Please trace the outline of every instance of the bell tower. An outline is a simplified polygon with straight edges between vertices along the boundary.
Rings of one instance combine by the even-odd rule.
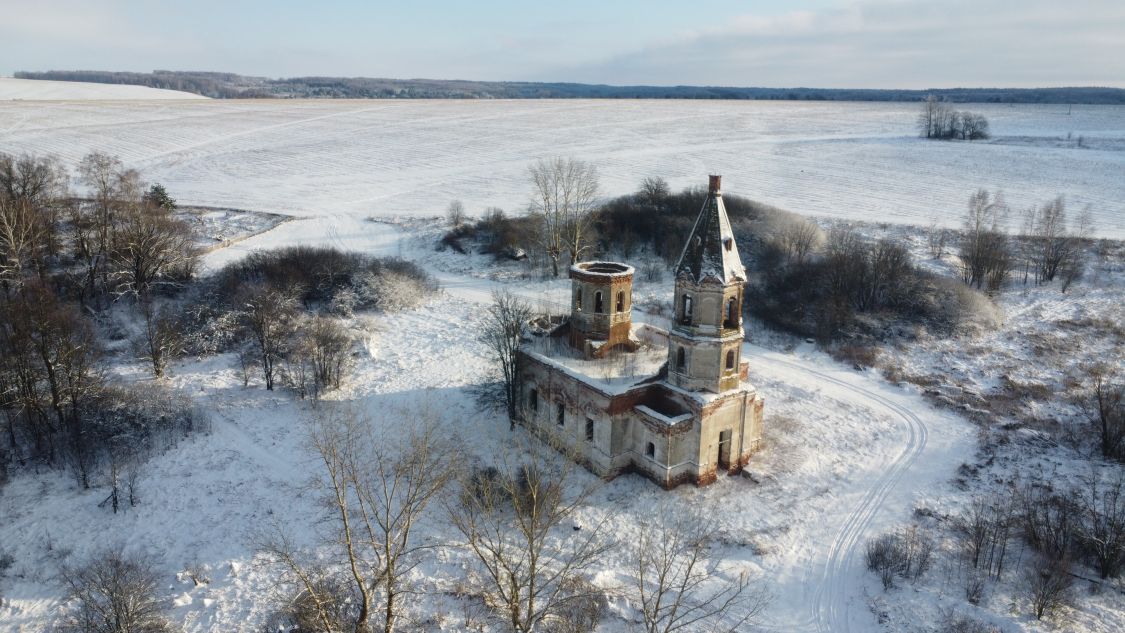
[[[706,199],[675,268],[675,288],[673,325],[669,333],[668,378],[673,385],[689,390],[719,393],[739,387],[741,354],[744,333],[741,314],[746,273],[740,259],[721,193],[721,176],[711,175]]]

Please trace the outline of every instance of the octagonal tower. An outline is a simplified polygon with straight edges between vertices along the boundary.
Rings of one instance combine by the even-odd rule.
[[[634,268],[618,262],[581,262],[570,266],[569,273],[572,283],[572,307],[570,323],[570,344],[583,351],[588,358],[601,357],[615,349],[635,350],[637,344],[631,337],[631,297]]]

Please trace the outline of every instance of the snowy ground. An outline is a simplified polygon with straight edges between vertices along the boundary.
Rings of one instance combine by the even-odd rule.
[[[7,77],[0,77],[0,101],[14,100],[31,101],[130,100],[181,100],[185,99],[198,100],[207,98],[197,94],[179,91],[151,88],[145,86],[59,81],[18,79]]]
[[[414,311],[355,320],[365,350],[350,386],[331,397],[393,424],[395,408],[424,400],[449,423],[472,460],[489,461],[511,441],[505,421],[476,412],[465,390],[487,371],[475,334],[482,305],[502,285],[543,306],[566,302],[566,281],[541,282],[518,265],[484,268],[485,258],[433,251],[434,216],[456,197],[474,210],[493,203],[519,210],[526,200],[525,165],[547,149],[597,162],[608,194],[632,190],[643,175],[660,174],[677,186],[699,184],[705,172],[724,171],[728,189],[804,213],[926,223],[935,212],[955,225],[970,190],[1001,185],[1017,207],[1064,192],[1072,206],[1090,202],[1104,234],[1125,236],[1124,109],[972,106],[991,118],[996,141],[976,144],[923,142],[912,137],[913,108],[899,105],[658,102],[204,102],[196,103],[0,104],[0,151],[44,151],[73,162],[91,148],[114,152],[186,203],[294,213],[297,217],[257,235],[257,219],[223,237],[253,235],[207,254],[203,268],[211,271],[258,248],[311,243],[414,259],[434,272],[444,288],[442,295]],[[751,362],[751,379],[767,397],[768,446],[750,467],[755,479],[731,478],[705,489],[683,488],[668,494],[631,475],[606,484],[584,511],[592,521],[607,512],[622,545],[596,577],[606,586],[627,581],[621,573],[638,524],[670,505],[716,521],[723,531],[724,575],[761,574],[777,596],[763,623],[772,631],[933,630],[945,595],[938,579],[887,596],[859,559],[866,538],[911,521],[915,507],[958,508],[972,493],[955,487],[956,468],[975,459],[977,429],[949,409],[934,409],[915,384],[891,385],[874,370],[855,373],[805,345],[755,332],[743,355]],[[300,528],[305,537],[320,510],[303,485],[316,470],[303,447],[306,420],[319,413],[285,392],[267,393],[257,383],[244,390],[231,357],[178,362],[169,380],[214,413],[214,430],[154,459],[142,476],[143,506],[120,517],[98,508],[105,488],[83,493],[62,473],[19,475],[0,494],[0,544],[17,559],[1,589],[0,630],[41,631],[48,625],[60,591],[53,577],[61,562],[117,542],[134,552],[149,551],[161,561],[176,619],[189,631],[255,631],[269,610],[275,576],[254,557],[253,538],[274,520]],[[917,374],[961,375],[978,389],[994,385],[1001,361],[1020,368],[1035,362],[1035,381],[1059,376],[1030,352],[1004,345],[1033,321],[1044,332],[1082,321],[1084,309],[1120,321],[1121,294],[1090,278],[1072,291],[1083,300],[1068,308],[1052,299],[1058,289],[1037,289],[1004,297],[1005,328],[981,340],[931,341],[896,358]],[[1106,592],[1058,626],[1063,630],[1120,631],[1125,610]],[[446,591],[467,565],[463,554],[449,551],[420,569],[419,583]],[[1018,596],[1001,593],[988,612],[1009,630],[1036,630]],[[637,308],[666,301],[670,282],[636,284]],[[210,567],[212,583],[196,588],[180,572],[194,564]],[[146,380],[143,369],[122,359],[114,369],[130,380]],[[438,519],[425,526],[426,537],[448,538],[449,528]],[[871,609],[893,601],[881,626]],[[612,617],[604,631],[621,631],[623,620]],[[637,309],[635,320],[660,322]],[[1084,148],[1065,138],[1084,134]],[[452,615],[443,630],[460,629]]]
[[[896,222],[957,224],[969,195],[978,188],[1002,188],[1016,209],[1063,195],[1074,210],[1089,205],[1103,236],[1125,236],[1125,106],[963,105],[988,116],[995,139],[985,142],[935,142],[916,138],[914,104],[628,100],[502,101],[403,101],[204,100],[192,102],[0,103],[0,151],[52,153],[72,165],[92,149],[116,154],[147,177],[165,184],[183,203],[318,216],[326,214],[429,217],[441,213],[451,199],[462,199],[472,215],[494,205],[516,213],[528,205],[527,165],[538,158],[561,154],[591,161],[599,168],[606,195],[634,191],[645,176],[663,176],[675,187],[704,184],[707,173],[723,173],[725,189],[802,214]]]
[[[316,471],[304,444],[306,421],[337,406],[350,406],[374,415],[378,423],[394,426],[397,411],[438,410],[471,461],[489,462],[511,442],[505,421],[476,411],[466,390],[488,371],[476,338],[481,303],[501,284],[534,301],[566,296],[565,283],[491,279],[456,272],[459,255],[432,252],[432,244],[390,225],[342,215],[320,220],[295,220],[207,255],[205,269],[213,269],[253,249],[294,243],[325,244],[424,261],[444,283],[441,295],[415,311],[356,319],[365,352],[349,385],[316,410],[285,392],[267,393],[255,381],[245,390],[229,356],[178,362],[169,380],[214,413],[214,430],[154,459],[142,474],[143,505],[119,517],[97,508],[105,489],[81,492],[64,473],[17,476],[0,495],[0,541],[16,558],[0,612],[8,630],[41,631],[50,620],[59,590],[52,578],[60,563],[110,544],[122,544],[129,552],[153,552],[162,562],[175,617],[188,631],[255,630],[269,613],[275,575],[254,556],[254,538],[279,520],[306,538],[320,509],[303,486]],[[608,587],[626,585],[628,558],[638,527],[656,512],[683,511],[715,521],[723,537],[715,554],[725,560],[720,572],[732,578],[745,571],[767,583],[776,597],[760,628],[773,631],[880,631],[871,605],[900,605],[889,617],[893,628],[931,629],[912,620],[917,611],[903,607],[921,601],[923,614],[950,600],[937,584],[904,589],[898,596],[885,594],[861,562],[865,539],[909,521],[914,508],[955,505],[966,496],[951,483],[957,465],[973,458],[977,430],[953,412],[931,408],[915,385],[891,386],[874,371],[855,373],[805,344],[781,351],[774,337],[762,337],[769,347],[746,344],[744,355],[751,363],[751,379],[768,399],[767,447],[749,467],[753,478],[731,478],[705,489],[683,487],[667,494],[638,477],[626,476],[604,485],[578,517],[584,523],[607,517],[620,547],[603,561],[596,580]],[[451,549],[420,567],[416,581],[432,591],[452,591],[468,563],[464,553]],[[1071,630],[1112,631],[1123,620],[1110,595],[1093,600],[1096,607],[1079,612]],[[627,604],[616,600],[603,632],[623,631]],[[210,569],[211,583],[196,588],[183,573],[192,564]],[[424,538],[450,539],[450,528],[437,517],[423,528]],[[1016,612],[1007,620],[1014,630],[1036,629],[1027,616]],[[123,364],[117,369],[128,379],[145,380],[143,368]],[[456,612],[439,618],[445,631],[461,630]],[[659,321],[638,312],[637,321]]]

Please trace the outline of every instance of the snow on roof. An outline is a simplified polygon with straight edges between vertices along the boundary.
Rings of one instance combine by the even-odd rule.
[[[696,221],[675,269],[677,278],[684,276],[699,284],[709,279],[725,284],[735,280],[745,281],[747,277],[734,241],[734,236],[722,198],[717,175],[712,177],[708,196]]]
[[[659,412],[645,405],[638,405],[633,408],[645,415],[658,421],[670,425],[675,425],[685,421],[691,420],[693,416],[692,412],[687,412],[674,416],[669,416]]]

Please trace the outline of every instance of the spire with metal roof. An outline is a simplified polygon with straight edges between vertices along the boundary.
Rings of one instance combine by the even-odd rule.
[[[698,285],[708,281],[720,283],[724,285],[737,281],[745,282],[747,278],[745,269],[740,260],[729,219],[721,196],[721,175],[710,175],[708,196],[698,217],[675,269],[676,279],[687,278]]]

